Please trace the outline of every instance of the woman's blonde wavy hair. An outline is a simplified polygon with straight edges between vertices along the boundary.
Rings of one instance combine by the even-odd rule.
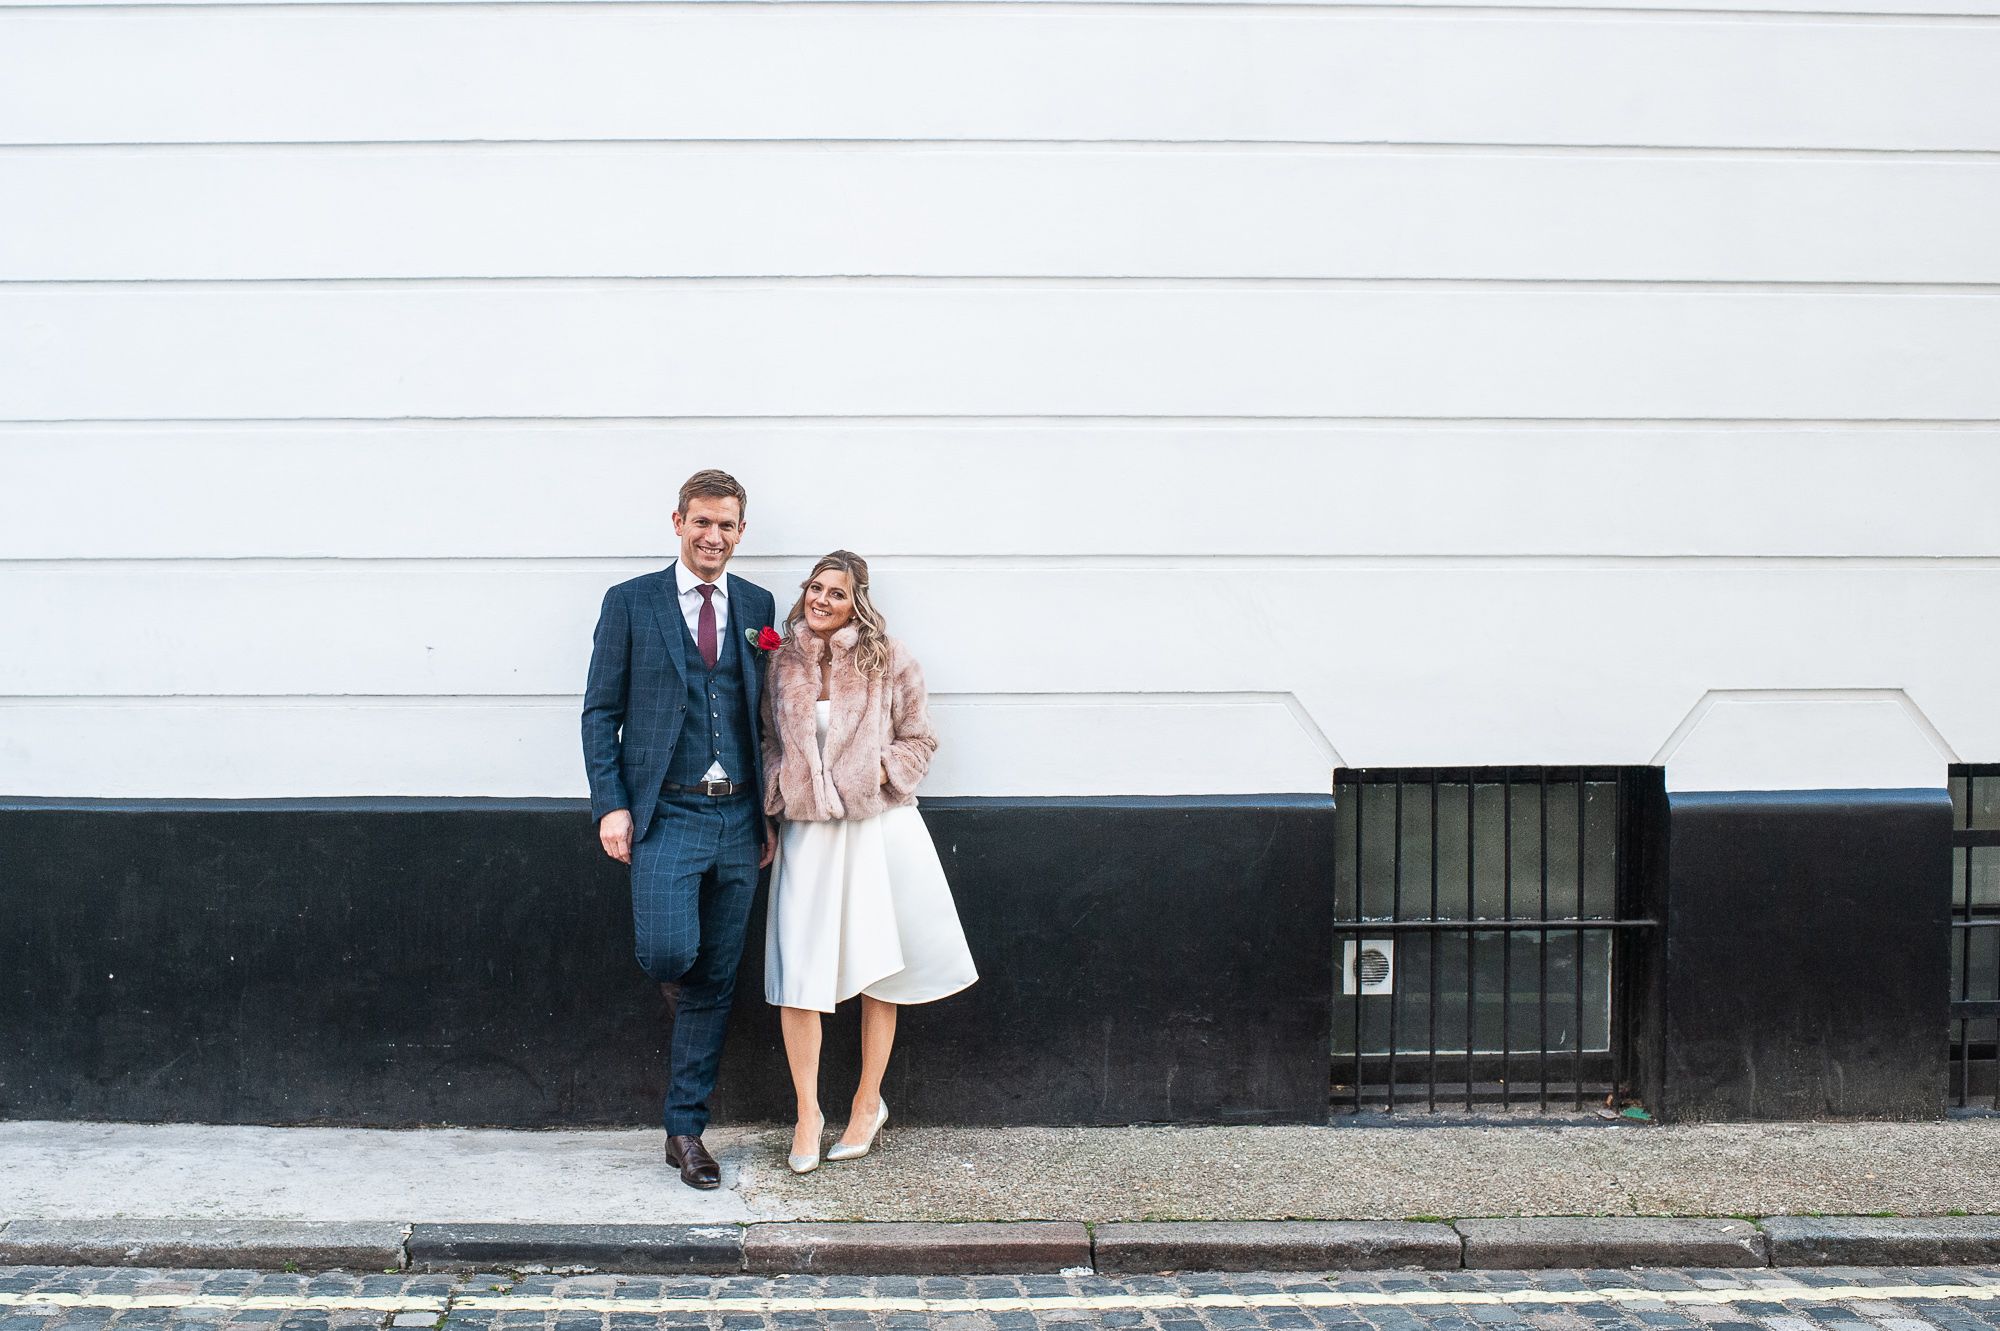
[[[801,585],[801,594],[786,618],[786,627],[796,633],[810,633],[806,623],[806,588],[826,570],[841,570],[848,576],[853,613],[851,621],[859,632],[854,662],[857,673],[877,675],[886,673],[889,662],[889,645],[885,622],[868,595],[868,572],[866,560],[851,551],[837,550],[822,557]]]

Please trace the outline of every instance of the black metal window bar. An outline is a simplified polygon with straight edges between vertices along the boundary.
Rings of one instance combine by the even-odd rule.
[[[1443,769],[1344,769],[1337,773],[1336,960],[1342,986],[1334,1007],[1334,1111],[1494,1106],[1548,1109],[1552,1101],[1579,1110],[1614,1093],[1627,1080],[1628,1012],[1621,990],[1630,957],[1656,921],[1635,917],[1642,770],[1607,767],[1511,767]]]
[[[1950,1012],[1953,1093],[1960,1108],[1984,1098],[2000,1110],[2000,1105],[2000,951],[2000,764],[1953,765],[1948,772],[1953,811],[1952,1002]]]

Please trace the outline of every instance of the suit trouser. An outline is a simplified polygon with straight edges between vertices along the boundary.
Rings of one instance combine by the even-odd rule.
[[[724,798],[663,793],[646,836],[632,852],[632,885],[636,954],[640,965],[653,980],[681,984],[678,1014],[672,1033],[669,1087],[662,1116],[668,1135],[701,1135],[709,1119],[707,1100],[715,1084],[749,916],[757,885],[763,820],[760,802],[747,793]]]

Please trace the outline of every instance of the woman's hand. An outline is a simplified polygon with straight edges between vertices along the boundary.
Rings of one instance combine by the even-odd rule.
[[[889,775],[886,768],[886,761],[882,761],[878,763],[879,770],[878,785],[886,786],[889,781]]]

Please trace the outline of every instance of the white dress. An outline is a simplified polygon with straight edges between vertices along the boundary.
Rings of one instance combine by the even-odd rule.
[[[770,1004],[828,1012],[859,992],[895,1004],[922,1004],[959,992],[978,978],[935,847],[916,806],[900,806],[865,820],[786,821],[773,869],[766,936],[765,997]],[[830,701],[817,703],[817,736],[823,754],[830,723]]]

